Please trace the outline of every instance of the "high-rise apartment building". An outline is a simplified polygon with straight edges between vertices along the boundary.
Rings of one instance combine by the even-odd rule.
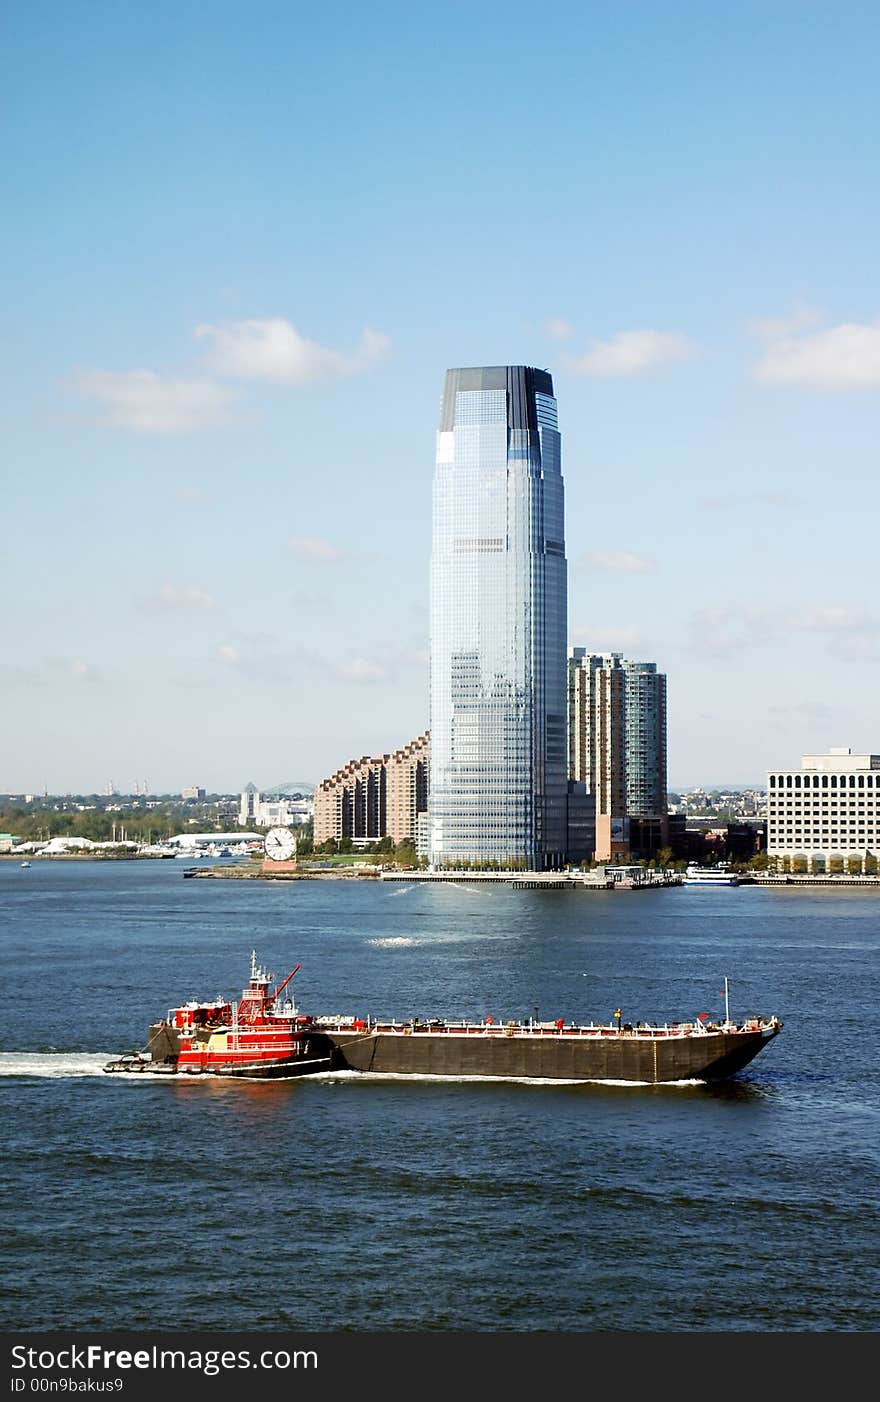
[[[595,654],[582,647],[573,647],[568,654],[568,778],[586,785],[595,802],[595,854],[598,860],[607,860],[628,851],[626,760],[626,675],[620,654]]]
[[[531,869],[553,868],[565,860],[567,803],[565,666],[567,635],[567,588],[560,441],[552,379],[548,372],[524,365],[447,370],[438,435],[434,483],[431,579],[431,763],[428,840],[430,861],[436,867],[458,860],[522,864]]]
[[[419,814],[424,812],[427,805],[429,738],[427,732],[395,752],[352,760],[316,787],[314,807],[314,843],[319,844],[331,839],[350,839],[356,844],[391,837],[395,844],[416,841]]]
[[[624,660],[622,665],[626,676],[626,807],[629,818],[659,818],[667,815],[667,730],[666,675],[658,672],[655,662],[634,662]]]
[[[577,646],[568,652],[568,775],[571,780],[582,782],[595,799],[596,822],[595,856],[604,861],[636,848],[643,852],[656,849],[667,840],[666,676],[658,671],[655,663],[628,661],[620,653],[594,653]]]
[[[415,842],[418,834],[418,818],[427,811],[429,778],[429,734],[426,732],[391,755],[387,764],[386,832],[396,845],[402,842]]]

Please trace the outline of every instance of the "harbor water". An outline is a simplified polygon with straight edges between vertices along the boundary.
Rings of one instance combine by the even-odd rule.
[[[0,861],[0,960],[4,993],[0,1031],[0,1106],[6,1203],[0,1317],[2,1328],[164,1330],[875,1331],[880,1323],[880,1116],[873,993],[880,942],[880,895],[872,890],[721,888],[596,893],[347,881],[284,882],[183,880],[179,862],[35,862],[27,869]],[[108,1076],[101,1069],[109,1056],[144,1045],[147,1024],[182,999],[241,993],[252,950],[282,977],[301,961],[293,987],[302,1011],[366,1016],[571,1019],[667,1021],[722,1014],[724,978],[729,976],[732,1017],[779,1014],[784,1032],[738,1077],[724,1084],[653,1087],[335,1077],[257,1083]]]

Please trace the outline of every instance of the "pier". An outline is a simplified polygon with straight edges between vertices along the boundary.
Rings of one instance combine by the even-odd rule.
[[[622,868],[620,876],[610,874],[607,868],[597,872],[574,870],[555,872],[504,871],[500,872],[439,870],[435,871],[381,871],[380,876],[381,881],[414,882],[434,884],[470,884],[503,885],[516,889],[548,890],[577,889],[602,891],[617,890],[643,890],[681,886],[682,880],[681,873],[646,869]]]

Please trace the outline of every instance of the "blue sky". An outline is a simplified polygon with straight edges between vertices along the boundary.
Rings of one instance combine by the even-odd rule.
[[[880,392],[877,6],[843,3],[442,4],[129,3],[7,5],[0,62],[2,219],[0,226],[4,570],[0,791],[127,789],[146,778],[157,791],[320,778],[352,756],[397,747],[427,726],[427,600],[434,434],[444,371],[448,365],[530,363],[553,371],[563,435],[571,642],[655,661],[668,674],[670,782],[754,782],[812,748],[880,749],[876,693],[880,635],[875,559]]]

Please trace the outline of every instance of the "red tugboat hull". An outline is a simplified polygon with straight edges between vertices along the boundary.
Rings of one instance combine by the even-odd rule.
[[[166,1019],[149,1027],[147,1053],[136,1053],[115,1059],[103,1067],[107,1073],[140,1073],[196,1075],[241,1078],[290,1078],[330,1070],[333,1049],[323,1033],[317,1033],[311,1018],[299,1015],[291,1000],[282,1002],[281,995],[299,965],[275,989],[271,985],[275,977],[259,966],[252,952],[250,981],[238,1003],[219,997],[211,1002],[190,1001],[170,1010]]]

